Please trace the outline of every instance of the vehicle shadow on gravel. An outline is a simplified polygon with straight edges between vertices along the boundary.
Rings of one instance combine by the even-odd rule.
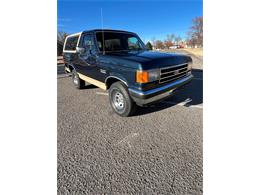
[[[197,105],[201,105],[203,102],[203,70],[197,69],[193,69],[192,73],[194,77],[191,83],[187,84],[184,88],[178,89],[174,94],[174,95],[166,99],[161,102],[150,105],[146,107],[139,107],[134,115],[135,116],[143,115],[151,113],[160,111],[176,105],[180,104],[186,107]]]
[[[87,84],[84,86],[83,87],[81,90],[88,89],[95,89],[99,87],[96,86],[91,84]]]

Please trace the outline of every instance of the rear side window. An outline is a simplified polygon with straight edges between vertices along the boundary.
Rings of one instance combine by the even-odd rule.
[[[65,50],[70,51],[76,50],[76,48],[79,36],[74,36],[72,37],[68,37],[66,42],[65,49]]]

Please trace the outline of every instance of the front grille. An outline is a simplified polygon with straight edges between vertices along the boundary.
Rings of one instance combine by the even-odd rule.
[[[173,81],[180,78],[185,76],[187,74],[188,70],[188,65],[187,63],[185,64],[176,65],[164,68],[161,69],[160,78],[159,83],[165,83],[171,81]]]

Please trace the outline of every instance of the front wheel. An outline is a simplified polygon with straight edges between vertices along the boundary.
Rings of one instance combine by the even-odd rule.
[[[121,82],[117,82],[113,83],[109,90],[109,98],[110,104],[113,110],[119,115],[125,117],[132,115],[135,111],[136,109],[136,105],[131,98],[129,94],[126,86]]]

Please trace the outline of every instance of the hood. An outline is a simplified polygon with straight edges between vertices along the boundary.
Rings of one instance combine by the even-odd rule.
[[[153,52],[149,51],[133,51],[131,52],[118,52],[106,54],[107,55],[122,59],[124,60],[136,62],[141,64],[142,65],[142,69],[146,70],[147,69],[159,68],[186,63],[191,61],[191,58],[188,56],[180,54],[170,53]]]

